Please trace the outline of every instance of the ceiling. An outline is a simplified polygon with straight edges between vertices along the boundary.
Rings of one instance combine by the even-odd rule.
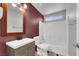
[[[60,11],[65,9],[65,4],[63,3],[32,3],[33,6],[43,15],[47,15],[55,12]]]

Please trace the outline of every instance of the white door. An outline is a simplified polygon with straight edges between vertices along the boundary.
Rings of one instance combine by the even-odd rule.
[[[67,4],[66,5],[66,14],[67,20],[66,18],[67,22],[67,24],[68,28],[67,26],[68,30],[68,35],[67,33],[68,37],[68,56],[76,56],[76,47],[75,49],[76,41],[76,4],[74,3],[69,4],[71,3]]]
[[[68,27],[69,31],[67,32],[69,33],[68,36],[69,34],[68,39],[69,37],[68,43],[69,41],[68,46],[68,55],[71,56],[76,56],[76,47],[75,49],[76,42],[76,21],[74,20],[72,21],[70,21]]]
[[[77,38],[76,43],[77,47],[76,48],[76,53],[78,57],[79,55],[79,47],[78,49],[79,45],[79,3],[77,4],[76,5],[77,9],[76,10],[77,22]],[[77,46],[77,44],[78,44],[78,45]]]

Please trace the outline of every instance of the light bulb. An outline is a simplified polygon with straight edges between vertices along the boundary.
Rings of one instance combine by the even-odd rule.
[[[25,10],[21,7],[20,6],[20,11],[24,11]]]
[[[16,7],[16,4],[12,3],[12,6],[15,7]]]
[[[24,5],[24,9],[27,9],[27,5],[25,3]]]

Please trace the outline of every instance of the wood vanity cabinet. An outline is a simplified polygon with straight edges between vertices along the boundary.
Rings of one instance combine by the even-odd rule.
[[[8,46],[6,47],[7,49],[6,50],[7,56],[34,56],[35,54],[35,42],[31,42],[31,43],[25,45],[21,47],[14,49]]]

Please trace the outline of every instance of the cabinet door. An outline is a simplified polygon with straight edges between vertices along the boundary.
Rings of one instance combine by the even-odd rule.
[[[29,56],[34,56],[35,54],[35,42],[33,42],[28,45]]]
[[[19,48],[15,49],[15,56],[28,56],[29,55],[29,51],[27,50],[29,50],[27,45],[25,45]]]

